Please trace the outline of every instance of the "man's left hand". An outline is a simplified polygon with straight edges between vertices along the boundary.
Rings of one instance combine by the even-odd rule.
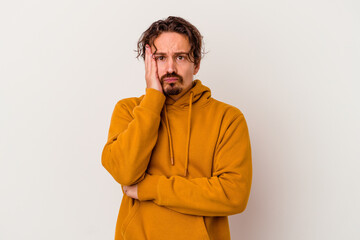
[[[128,196],[134,199],[138,199],[137,186],[137,184],[129,186],[123,186],[124,193]]]

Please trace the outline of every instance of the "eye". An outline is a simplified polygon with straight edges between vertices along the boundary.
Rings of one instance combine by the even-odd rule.
[[[158,56],[157,55],[156,60],[163,61],[165,60],[165,57],[163,56]]]
[[[185,58],[185,57],[180,55],[180,56],[177,57],[178,60],[184,60]]]

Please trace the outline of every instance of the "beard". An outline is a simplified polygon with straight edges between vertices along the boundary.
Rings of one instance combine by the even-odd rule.
[[[183,83],[183,77],[175,73],[166,73],[168,74],[164,74],[160,79],[161,84],[165,95],[176,95],[182,92],[183,88],[181,87]],[[176,77],[178,80],[175,82],[167,83],[163,80],[166,78],[170,78],[171,77]]]

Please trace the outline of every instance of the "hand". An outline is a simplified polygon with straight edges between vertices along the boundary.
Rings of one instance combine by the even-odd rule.
[[[151,49],[149,45],[147,43],[145,53],[145,76],[147,87],[148,88],[153,88],[163,93],[163,91],[158,74],[157,63],[155,58],[151,51]]]
[[[134,199],[138,199],[137,186],[137,184],[129,186],[123,186],[124,193],[128,196]]]

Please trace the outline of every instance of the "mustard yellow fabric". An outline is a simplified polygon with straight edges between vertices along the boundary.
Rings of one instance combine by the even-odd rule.
[[[235,107],[212,98],[210,89],[202,84],[200,80],[195,80],[191,89],[178,100],[174,101],[155,89],[147,88],[144,96],[122,99],[116,105],[112,115],[108,138],[102,154],[102,164],[118,183],[122,185],[138,184],[138,194],[139,200],[133,199],[124,194],[121,204],[116,225],[115,240],[213,240],[226,240],[231,238],[227,216],[242,212],[246,207],[250,192],[252,177],[251,149],[247,125],[244,117],[240,110]]]

